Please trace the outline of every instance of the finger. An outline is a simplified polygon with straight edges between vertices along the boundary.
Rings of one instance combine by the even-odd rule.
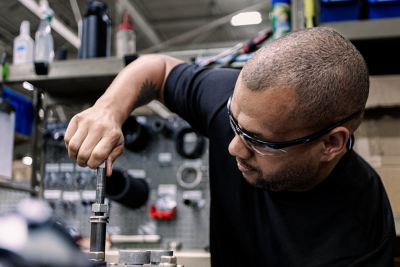
[[[112,172],[112,165],[117,158],[123,153],[123,148],[124,148],[123,144],[123,140],[121,144],[120,142],[119,145],[112,150],[108,158],[107,159],[107,175],[108,177],[111,176]]]
[[[94,149],[101,139],[102,137],[102,131],[98,130],[91,130],[87,135],[85,139],[82,143],[78,153],[77,156],[77,164],[82,167],[86,167],[87,166],[87,162],[89,159]]]
[[[95,168],[100,165],[103,161],[107,159],[113,149],[117,146],[120,139],[121,133],[117,131],[110,130],[102,138],[94,148],[87,162],[87,165],[91,168]]]
[[[78,153],[82,144],[86,137],[88,133],[86,127],[79,127],[77,131],[75,133],[70,140],[68,144],[68,154],[71,159],[76,160],[77,158]],[[86,166],[82,166],[80,167],[84,167]]]
[[[107,158],[106,167],[106,176],[109,177],[112,175],[112,167],[113,161],[111,157],[110,156]]]
[[[68,145],[73,135],[74,135],[78,128],[78,124],[76,120],[73,118],[70,122],[65,133],[64,139],[66,147],[68,150]]]

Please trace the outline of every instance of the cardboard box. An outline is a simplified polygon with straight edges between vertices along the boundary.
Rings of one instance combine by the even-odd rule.
[[[371,108],[384,107],[400,107],[400,75],[378,75],[376,76],[370,76],[370,91],[368,100],[366,106],[369,110]]]
[[[400,214],[400,166],[396,166],[394,165],[388,167],[388,166],[376,168],[375,169],[380,176],[387,192],[389,200],[391,204],[392,210],[394,214]]]
[[[13,166],[12,177],[13,181],[21,182],[22,181],[30,181],[31,175],[31,170],[32,170],[31,166],[30,166],[23,164],[21,160],[14,160],[13,162]]]
[[[354,149],[374,167],[379,167],[387,164],[391,165],[396,164],[400,164],[400,118],[396,118],[384,115],[381,119],[365,119],[355,133],[355,142]]]
[[[369,116],[366,116],[360,126],[355,133],[355,143],[354,148],[377,172],[380,176],[385,187],[394,214],[400,214],[400,117],[397,110],[382,109],[374,111],[373,108],[386,108],[393,107],[400,108],[400,75],[388,75],[384,76],[370,76],[371,85],[369,98],[367,102],[367,107]]]

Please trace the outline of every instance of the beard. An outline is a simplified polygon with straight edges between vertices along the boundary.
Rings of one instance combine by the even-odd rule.
[[[311,185],[317,180],[316,176],[317,168],[312,166],[312,158],[296,162],[290,162],[288,165],[273,173],[264,173],[260,168],[246,164],[239,158],[237,158],[238,162],[242,165],[249,168],[255,171],[255,177],[245,177],[249,174],[242,173],[245,179],[250,185],[260,189],[274,192],[278,192],[296,190],[301,190],[307,188]]]

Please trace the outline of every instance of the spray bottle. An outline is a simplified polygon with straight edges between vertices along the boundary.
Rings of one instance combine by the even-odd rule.
[[[274,40],[289,32],[290,32],[290,0],[271,0],[271,4],[272,8],[270,15],[273,32],[272,40]]]
[[[123,23],[120,24],[119,29],[119,30],[116,35],[116,47],[117,57],[122,57],[126,55],[130,55],[135,53],[136,51],[136,37],[134,32],[132,29],[134,22],[130,14],[125,12],[123,20]]]
[[[54,14],[53,10],[49,6],[47,0],[40,0],[41,17],[41,21],[37,31],[35,35],[35,44],[34,63],[42,63],[46,64],[52,62],[54,57],[54,43],[53,38],[51,34],[51,28],[50,24]]]

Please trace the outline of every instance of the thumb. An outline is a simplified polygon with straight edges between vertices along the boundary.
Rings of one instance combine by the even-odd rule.
[[[112,167],[113,161],[111,157],[109,156],[106,161],[106,176],[109,177],[112,175]]]
[[[109,177],[112,175],[112,166],[115,160],[122,154],[123,150],[123,144],[121,145],[119,145],[112,150],[110,154],[107,158],[106,167],[106,176]]]

